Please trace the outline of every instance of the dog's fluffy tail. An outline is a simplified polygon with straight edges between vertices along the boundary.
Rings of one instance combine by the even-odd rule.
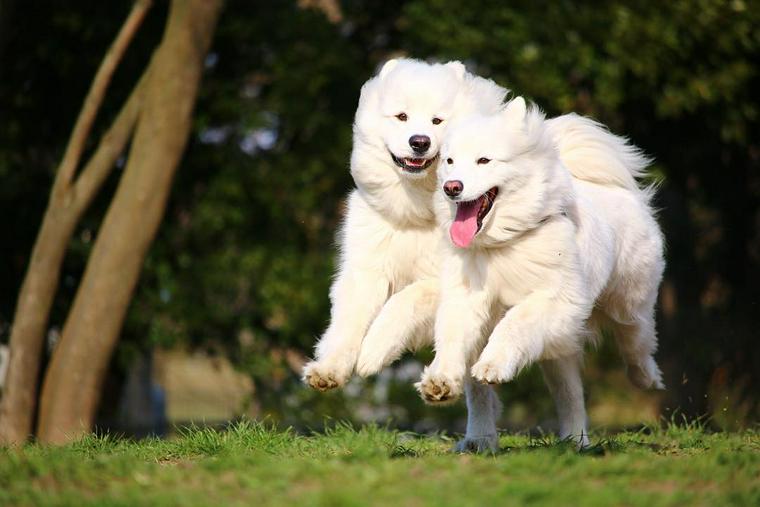
[[[642,151],[622,137],[613,134],[603,125],[589,118],[572,113],[548,120],[546,124],[557,146],[561,160],[575,178],[598,184],[625,188],[641,196],[648,203],[654,192],[654,185],[642,185],[638,179],[646,176],[646,168],[653,162]]]

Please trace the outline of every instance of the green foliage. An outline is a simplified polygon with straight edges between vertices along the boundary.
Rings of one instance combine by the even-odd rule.
[[[565,505],[756,505],[760,498],[755,472],[760,464],[760,438],[754,430],[740,433],[710,433],[698,426],[674,426],[610,435],[598,441],[595,452],[578,454],[571,443],[520,435],[503,435],[500,454],[492,457],[450,454],[453,439],[445,435],[423,436],[369,426],[356,429],[342,423],[323,434],[302,435],[256,423],[241,422],[221,432],[208,429],[188,429],[173,439],[134,442],[108,436],[90,436],[62,448],[29,445],[19,450],[0,450],[0,503],[46,505],[337,505]]]

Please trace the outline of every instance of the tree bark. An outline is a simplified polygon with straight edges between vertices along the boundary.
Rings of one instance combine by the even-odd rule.
[[[59,281],[62,263],[72,235],[79,221],[129,140],[138,116],[140,97],[142,87],[139,83],[120,113],[101,140],[96,150],[76,181],[74,177],[93,122],[115,70],[150,6],[150,0],[141,0],[136,2],[123,26],[103,60],[89,91],[56,174],[48,206],[32,252],[30,263],[19,294],[10,339],[10,361],[3,395],[0,401],[0,444],[21,444],[31,434],[37,401],[37,381],[50,310]]]
[[[205,58],[222,4],[222,0],[173,0],[164,37],[155,54],[145,81],[144,100],[126,168],[100,230],[72,307],[45,377],[40,403],[38,437],[41,442],[60,443],[76,438],[91,429],[107,367],[113,351],[146,254],[163,216],[172,180],[186,145],[191,125],[191,117]]]

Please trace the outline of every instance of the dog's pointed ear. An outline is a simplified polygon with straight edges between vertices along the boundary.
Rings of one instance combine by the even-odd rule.
[[[466,69],[464,65],[459,61],[450,61],[445,64],[445,66],[453,71],[455,75],[460,81],[463,80],[466,73]]]
[[[526,102],[523,97],[519,96],[507,103],[502,114],[509,123],[513,122],[521,125],[526,116],[527,110]]]
[[[385,63],[380,71],[379,76],[382,79],[391,71],[396,67],[398,63],[398,59],[393,59],[389,60]]]

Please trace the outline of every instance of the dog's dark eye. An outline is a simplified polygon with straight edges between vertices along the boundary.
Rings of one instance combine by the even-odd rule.
[[[396,117],[399,120],[404,122],[407,121],[408,117],[407,114],[402,112],[402,113],[397,114]]]
[[[453,164],[453,159],[451,158],[447,158],[447,161],[446,159],[447,164]]]
[[[491,160],[487,158],[483,157],[482,157],[477,160],[477,164],[488,164]]]
[[[435,117],[432,119],[432,123],[435,125],[438,125],[443,122],[443,120],[439,118]]]

